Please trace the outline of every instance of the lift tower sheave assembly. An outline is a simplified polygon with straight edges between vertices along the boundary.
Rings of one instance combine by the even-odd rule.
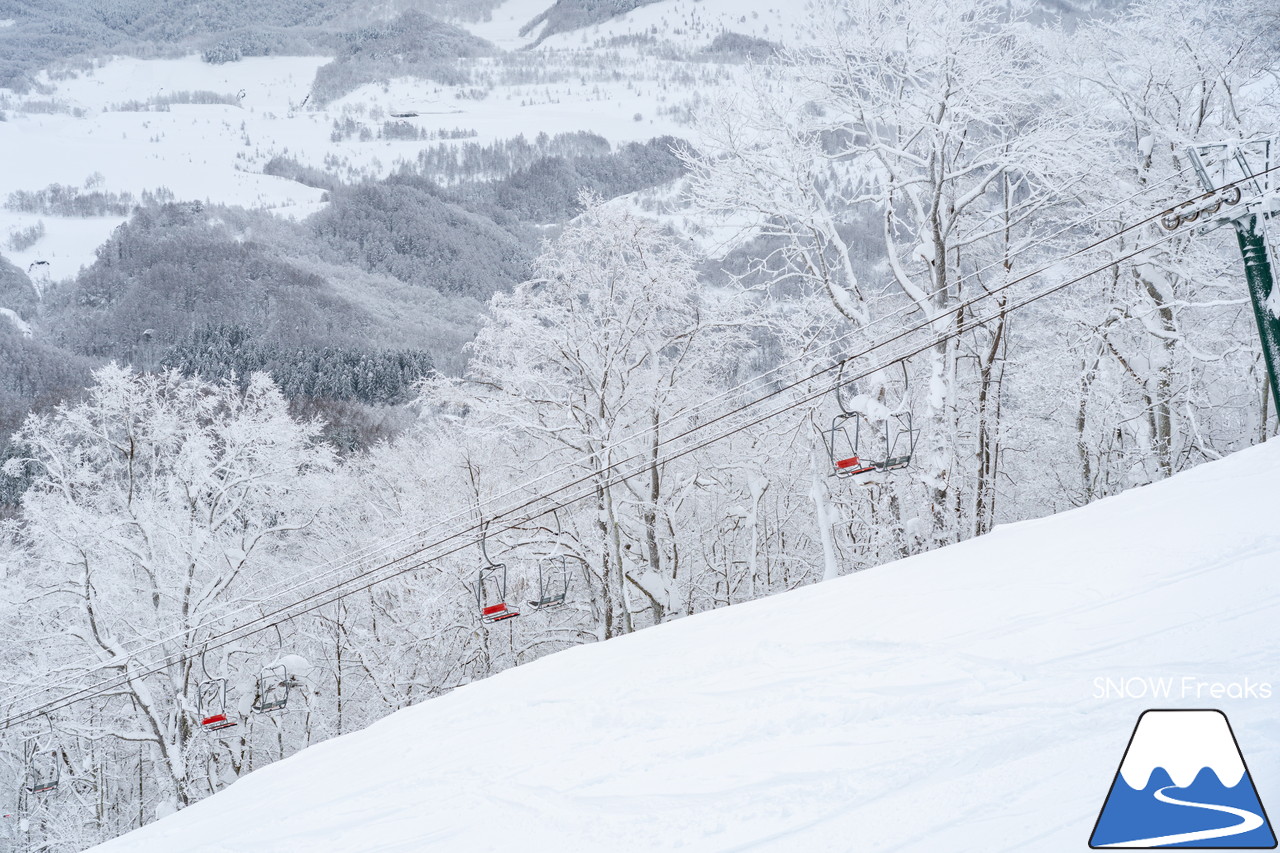
[[[1194,145],[1188,149],[1193,164],[1206,191],[1212,193],[1229,186],[1237,187],[1250,200],[1240,208],[1231,209],[1230,221],[1235,230],[1244,261],[1247,283],[1258,328],[1272,396],[1280,416],[1280,293],[1275,276],[1277,264],[1275,243],[1268,240],[1267,221],[1280,212],[1280,170],[1276,170],[1280,146],[1280,139],[1265,139]]]

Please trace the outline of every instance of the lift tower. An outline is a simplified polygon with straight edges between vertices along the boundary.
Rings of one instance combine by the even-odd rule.
[[[1247,283],[1258,328],[1272,396],[1280,413],[1280,292],[1275,275],[1277,269],[1276,246],[1267,236],[1267,222],[1280,211],[1280,164],[1275,161],[1280,153],[1280,139],[1263,138],[1255,140],[1193,145],[1188,150],[1193,164],[1206,191],[1215,195],[1227,188],[1238,201],[1242,194],[1248,198],[1245,204],[1216,220],[1229,219],[1235,230],[1244,261]],[[1264,429],[1266,417],[1264,396]]]

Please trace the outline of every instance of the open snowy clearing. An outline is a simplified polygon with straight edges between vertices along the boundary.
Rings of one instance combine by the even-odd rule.
[[[540,27],[523,35],[519,34],[522,28],[552,5],[552,0],[508,0],[494,9],[488,21],[480,22],[460,22],[458,25],[504,49],[511,50],[522,48],[531,44],[536,40]]]
[[[323,191],[261,172],[270,158],[286,154],[305,165],[335,171],[345,180],[383,177],[430,147],[490,143],[515,137],[582,131],[594,132],[616,144],[687,132],[680,118],[692,93],[743,72],[741,68],[630,57],[627,76],[615,76],[612,68],[578,52],[541,52],[509,64],[507,60],[477,59],[474,72],[488,82],[486,90],[406,78],[365,86],[321,109],[305,102],[317,68],[329,61],[326,57],[255,58],[213,66],[196,57],[162,60],[117,59],[67,78],[43,81],[54,89],[52,95],[8,96],[7,120],[0,123],[0,150],[21,168],[0,171],[0,203],[16,190],[38,191],[54,183],[79,188],[96,176],[96,189],[134,194],[168,187],[179,201],[201,201],[272,210],[282,216],[303,217],[323,207]],[[69,277],[94,260],[94,251],[126,217],[121,215],[85,220],[0,209],[0,250],[22,268],[44,260],[43,273],[53,280]],[[406,121],[432,139],[379,139],[383,123],[408,110],[417,114]],[[14,252],[3,246],[11,236],[44,221],[46,236],[30,247]],[[353,122],[373,138],[333,138],[335,122]],[[149,107],[193,94],[205,99],[211,94],[228,103],[173,103],[162,111]],[[524,82],[521,62],[531,64],[551,82]]]
[[[1270,682],[1280,650],[1276,480],[1280,475],[1280,442],[1271,442],[1166,481],[1051,518],[1003,527],[983,538],[791,593],[675,622],[607,643],[576,648],[463,688],[251,774],[211,799],[98,848],[103,853],[397,851],[597,850],[982,851],[1077,851],[1084,848],[1136,719],[1146,707],[1218,707],[1228,714],[1264,804],[1280,797],[1280,727],[1272,698],[1216,698],[1200,683]],[[1096,679],[1173,678],[1169,698],[1101,698]]]
[[[35,192],[55,183],[79,188],[96,176],[98,190],[135,195],[165,187],[180,201],[202,201],[271,210],[282,216],[303,217],[323,208],[322,191],[261,172],[272,156],[289,155],[307,166],[334,170],[345,180],[383,177],[428,148],[581,131],[596,133],[617,144],[668,134],[688,136],[687,115],[691,101],[716,88],[733,89],[743,66],[656,59],[630,47],[614,48],[607,57],[581,47],[638,34],[689,49],[699,49],[725,30],[791,43],[808,39],[807,18],[772,0],[667,1],[643,7],[602,25],[556,35],[532,52],[472,61],[472,71],[485,86],[446,86],[409,77],[365,86],[322,108],[307,101],[311,82],[329,57],[270,57],[213,65],[196,58],[146,60],[117,56],[86,70],[41,77],[47,93],[22,96],[2,91],[7,121],[0,122],[0,151],[22,168],[0,171],[0,201],[19,190]],[[42,280],[66,279],[94,261],[95,251],[127,216],[119,215],[81,219],[0,209],[0,250],[23,270],[38,264]],[[464,24],[471,31],[510,51],[529,46],[537,31],[520,36],[519,29],[548,7],[548,0],[508,0],[485,22]],[[418,141],[379,139],[383,122],[408,111],[413,127],[436,138]],[[45,235],[29,248],[9,249],[8,238],[43,222]],[[333,138],[335,122],[352,121],[373,136]],[[227,102],[157,105],[192,92],[202,98],[212,94]]]
[[[166,186],[179,201],[208,201],[303,215],[319,208],[322,191],[260,172],[274,145],[286,146],[293,136],[328,134],[321,117],[300,114],[289,120],[289,103],[301,103],[323,58],[254,59],[214,67],[194,57],[181,60],[116,59],[79,77],[58,81],[53,96],[17,100],[20,105],[30,100],[49,101],[65,111],[52,113],[12,111],[0,126],[0,149],[22,168],[0,170],[0,202],[17,190],[38,191],[54,183],[83,188],[90,176],[100,176],[96,189],[135,196]],[[42,221],[47,235],[26,250],[4,253],[23,269],[38,261],[48,262],[43,274],[54,280],[70,277],[94,260],[94,251],[127,216],[72,218],[0,209],[0,239]],[[180,92],[212,92],[238,104],[172,104],[167,111],[139,111],[136,106]]]

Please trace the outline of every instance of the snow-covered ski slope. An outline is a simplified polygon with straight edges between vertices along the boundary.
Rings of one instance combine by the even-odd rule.
[[[1280,698],[1215,698],[1213,691],[1280,680],[1280,440],[1063,515],[1004,527],[980,539],[826,583],[558,654],[395,714],[364,731],[328,742],[252,774],[211,799],[99,848],[102,853],[287,853],[450,851],[882,851],[931,853],[1084,850],[1139,713],[1149,707],[1221,708],[1229,717],[1264,805],[1280,812]],[[1100,698],[1097,679],[1172,679],[1168,698]]]

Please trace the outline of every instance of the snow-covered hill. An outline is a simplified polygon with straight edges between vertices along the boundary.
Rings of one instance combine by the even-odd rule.
[[[1280,497],[1280,441],[1057,517],[1003,527],[986,537],[852,576],[555,655],[458,690],[249,775],[213,798],[99,848],[101,853],[399,851],[731,851],[1080,851],[1086,842],[1139,713],[1149,707],[1221,708],[1228,714],[1263,801],[1280,802],[1280,696],[1257,685],[1275,681],[1280,651]],[[1148,679],[1164,679],[1170,695],[1139,697]],[[1255,695],[1232,699],[1249,682]]]
[[[39,263],[44,280],[73,278],[128,214],[77,217],[20,210],[4,205],[11,192],[36,192],[54,184],[134,195],[164,187],[178,199],[265,209],[297,219],[324,208],[324,191],[263,172],[273,157],[286,156],[347,181],[383,176],[413,163],[423,150],[584,131],[598,134],[616,144],[668,135],[689,136],[688,114],[707,92],[732,89],[742,80],[746,57],[704,53],[716,36],[727,33],[760,39],[763,46],[811,39],[812,16],[805,7],[766,0],[660,0],[624,14],[604,14],[612,6],[592,2],[555,4],[550,0],[505,0],[484,21],[455,22],[499,47],[498,55],[458,59],[451,84],[408,75],[387,63],[381,82],[363,84],[334,101],[321,104],[312,85],[332,56],[256,56],[219,64],[204,63],[196,53],[184,58],[149,59],[109,56],[68,69],[57,68],[35,74],[40,90],[24,94],[0,88],[0,148],[20,169],[0,170],[0,250],[23,270]],[[555,34],[529,52],[544,27],[521,30],[550,11],[558,25]],[[392,119],[424,137],[383,137],[384,123]],[[41,237],[10,247],[11,237],[39,226]],[[578,18],[593,24],[569,29]]]

